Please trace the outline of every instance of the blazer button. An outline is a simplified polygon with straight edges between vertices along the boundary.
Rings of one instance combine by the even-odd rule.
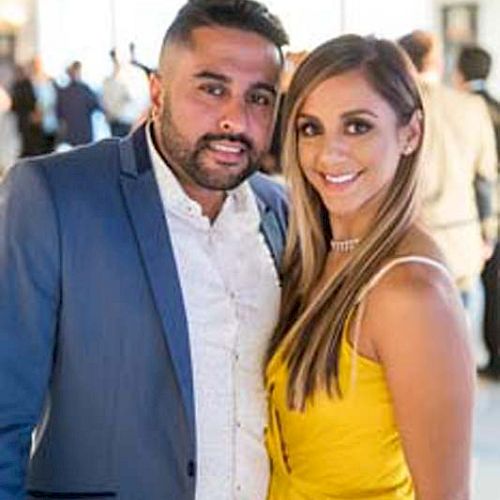
[[[196,468],[196,464],[194,460],[189,460],[187,464],[187,473],[188,477],[195,477]]]

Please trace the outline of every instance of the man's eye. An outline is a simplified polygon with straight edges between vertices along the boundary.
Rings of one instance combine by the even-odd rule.
[[[221,85],[211,84],[205,84],[200,86],[200,89],[204,92],[210,95],[217,97],[221,96],[225,94],[225,87]]]
[[[312,137],[317,135],[321,132],[320,131],[319,127],[315,124],[311,122],[303,122],[298,125],[298,132],[299,136],[306,137]]]
[[[259,106],[269,106],[273,104],[273,99],[270,95],[262,93],[254,93],[250,94],[249,99],[250,103],[255,104]]]
[[[345,124],[345,130],[348,135],[360,135],[364,134],[368,132],[373,128],[371,124],[363,120],[353,120]]]

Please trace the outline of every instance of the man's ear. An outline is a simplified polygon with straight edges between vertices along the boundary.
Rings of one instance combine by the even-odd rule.
[[[412,115],[408,123],[402,127],[400,134],[401,154],[405,156],[413,154],[420,144],[422,139],[423,129],[423,115],[421,110],[415,110]]]
[[[158,73],[155,72],[151,74],[149,81],[150,96],[151,102],[151,111],[153,117],[158,116],[159,112],[163,107],[164,92],[163,83],[161,77]]]

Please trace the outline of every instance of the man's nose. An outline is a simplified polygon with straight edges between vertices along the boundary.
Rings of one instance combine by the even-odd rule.
[[[231,133],[236,134],[246,132],[248,125],[248,113],[246,103],[240,100],[234,99],[226,103],[222,111],[219,122],[219,127],[222,133]]]

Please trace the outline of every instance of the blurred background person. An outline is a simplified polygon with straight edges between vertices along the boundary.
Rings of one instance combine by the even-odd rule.
[[[49,153],[54,151],[58,130],[58,122],[56,110],[57,104],[57,87],[54,79],[48,75],[44,70],[42,61],[40,56],[35,56],[30,64],[30,76],[35,96],[37,108],[40,115],[41,124],[42,146],[42,153]]]
[[[13,164],[19,155],[21,146],[16,120],[11,110],[12,104],[12,100],[4,87],[0,85],[0,181],[6,172]]]
[[[482,278],[485,290],[484,335],[485,342],[489,357],[487,364],[479,369],[479,374],[500,381],[500,245],[497,237],[497,242],[491,258],[487,261],[482,274]],[[500,158],[500,102],[495,99],[488,90],[486,83],[489,76],[492,64],[492,57],[484,48],[477,46],[465,46],[459,51],[454,79],[456,85],[461,89],[481,96],[486,104],[494,126],[497,151],[497,157]],[[497,195],[499,191],[497,182]]]
[[[113,67],[111,75],[104,80],[102,90],[102,106],[111,130],[111,135],[122,137],[128,134],[133,126],[143,117],[145,116],[150,104],[147,76],[143,70],[129,63],[120,62],[117,50],[113,49],[110,52],[110,56]]]
[[[15,71],[15,79],[11,90],[12,104],[12,109],[16,117],[18,129],[21,139],[21,156],[24,157],[41,154],[43,151],[43,146],[42,117],[41,112],[37,104],[37,100],[34,87],[26,67],[18,64]]]
[[[281,142],[280,134],[283,109],[283,103],[292,77],[300,63],[304,60],[308,53],[306,50],[297,52],[288,51],[285,55],[284,67],[282,73],[280,81],[280,99],[277,107],[275,125],[270,147],[268,153],[262,158],[260,170],[269,175],[273,175],[278,180],[282,180],[282,168],[280,164]]]
[[[493,128],[485,105],[480,98],[448,87],[441,83],[442,67],[441,47],[436,36],[430,32],[415,31],[399,39],[399,43],[409,55],[419,73],[426,115],[426,140],[423,153],[422,186],[422,217],[443,252],[460,292],[470,320],[471,339],[474,349],[477,365],[482,364],[486,355],[482,339],[482,322],[484,307],[484,293],[480,277],[486,258],[490,255],[496,240],[497,233],[494,209],[496,202],[497,158]]]
[[[74,61],[66,70],[69,80],[68,85],[63,87],[59,90],[57,105],[57,115],[60,122],[60,133],[61,142],[73,146],[89,143],[93,140],[93,134],[92,117],[93,113],[101,109],[97,95],[87,84],[82,81],[82,66],[80,61]]]

